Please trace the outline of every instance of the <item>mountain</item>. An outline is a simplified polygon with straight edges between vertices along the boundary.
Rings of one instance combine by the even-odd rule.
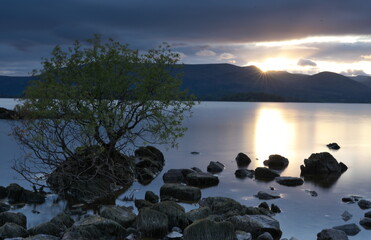
[[[183,80],[182,89],[189,89],[189,92],[195,94],[199,100],[228,101],[281,101],[304,102],[332,102],[371,103],[371,85],[366,84],[368,79],[371,84],[371,79],[361,78],[354,79],[338,74],[330,72],[322,72],[314,75],[294,74],[283,71],[273,71],[263,72],[258,68],[254,66],[241,67],[229,64],[201,64],[193,65],[187,64],[182,68],[183,76]],[[21,96],[31,77],[12,77],[0,76],[0,97],[17,97]]]
[[[352,77],[350,78],[365,85],[371,88],[371,76],[367,76],[360,75],[358,76]]]

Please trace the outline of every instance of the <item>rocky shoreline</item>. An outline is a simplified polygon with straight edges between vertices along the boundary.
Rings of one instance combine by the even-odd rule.
[[[223,171],[224,167],[222,163],[216,162],[210,162],[206,173],[197,168],[183,169],[171,169],[162,175],[164,183],[159,190],[159,195],[147,190],[144,199],[133,199],[138,214],[134,213],[134,208],[111,205],[100,205],[96,214],[87,214],[83,211],[68,211],[61,213],[45,223],[26,229],[27,223],[26,216],[21,213],[11,212],[11,205],[22,203],[31,204],[41,204],[45,199],[46,193],[39,190],[29,191],[16,184],[12,184],[7,187],[0,187],[0,197],[4,203],[0,204],[0,239],[21,239],[36,240],[49,239],[53,240],[92,239],[159,239],[168,240],[172,239],[195,240],[256,240],[283,240],[280,223],[273,217],[281,212],[280,207],[274,204],[267,204],[270,199],[281,198],[280,194],[269,192],[260,191],[254,196],[263,201],[257,206],[246,206],[241,204],[233,199],[225,197],[210,197],[202,198],[202,189],[218,185],[220,180],[214,173]],[[338,163],[330,153],[317,153],[310,156],[301,167],[302,171],[302,177],[296,177],[280,176],[276,169],[286,168],[289,163],[288,159],[278,155],[273,155],[265,162],[266,168],[259,167],[254,170],[247,169],[250,162],[247,155],[241,153],[236,156],[236,162],[239,168],[234,174],[239,178],[252,178],[264,180],[273,180],[282,185],[292,187],[302,185],[307,177],[318,178],[325,178],[331,175],[341,175],[348,168],[342,163]],[[331,229],[324,229],[317,234],[317,240],[341,240],[357,234],[362,229],[355,223],[335,226]],[[371,209],[371,202],[358,196],[347,196],[342,199],[343,202],[358,204],[360,209]],[[364,213],[364,218],[360,219],[359,224],[366,230],[371,229],[371,211]],[[178,202],[198,203],[199,208],[187,212]],[[342,216],[345,222],[351,219],[352,215],[345,211]],[[316,197],[318,193],[307,190],[311,196]],[[300,240],[299,236],[291,238],[289,240]]]

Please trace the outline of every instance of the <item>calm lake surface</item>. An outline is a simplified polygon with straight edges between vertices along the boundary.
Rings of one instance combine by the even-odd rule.
[[[194,108],[193,118],[186,120],[185,124],[189,128],[186,134],[179,142],[179,148],[167,150],[163,147],[159,148],[164,152],[166,163],[164,170],[151,184],[144,186],[136,183],[122,196],[115,202],[120,205],[128,205],[132,204],[119,200],[125,195],[133,195],[137,198],[144,198],[145,191],[151,190],[158,194],[163,183],[162,174],[172,168],[186,168],[197,167],[205,171],[209,161],[221,161],[227,168],[219,174],[220,182],[218,186],[202,190],[202,197],[215,196],[230,197],[248,206],[257,206],[262,202],[253,196],[259,191],[264,191],[282,195],[282,199],[268,200],[268,204],[275,203],[284,211],[274,217],[279,220],[284,237],[289,238],[293,236],[301,240],[316,239],[316,234],[325,228],[350,223],[359,225],[359,221],[367,210],[361,210],[357,204],[342,203],[341,198],[350,195],[359,195],[371,200],[371,105],[363,104],[328,104],[306,103],[248,103],[204,102]],[[290,162],[288,167],[282,171],[281,176],[300,176],[300,166],[311,154],[329,151],[338,161],[346,164],[350,168],[337,181],[316,183],[307,181],[300,187],[285,187],[272,182],[262,182],[247,178],[243,180],[237,179],[234,175],[237,165],[234,159],[239,152],[244,152],[253,160],[248,169],[260,167],[270,154],[280,154],[288,158]],[[20,148],[9,135],[11,122],[0,119],[0,185],[6,186],[13,181],[29,188],[28,183],[21,180],[11,168],[13,159],[21,156]],[[37,206],[27,206],[23,209],[17,210],[27,214],[30,226],[46,221],[63,209],[64,203],[54,204],[49,200],[45,205]],[[371,239],[371,232],[360,226],[362,230],[359,234],[348,239],[360,240]],[[11,99],[0,99],[0,106],[10,108],[16,103]],[[342,148],[337,151],[330,151],[325,145],[331,142],[337,142]],[[346,210],[354,217],[345,223],[340,215]],[[319,197],[312,197],[304,190],[315,190]],[[197,204],[183,204],[187,210],[197,208]],[[31,213],[32,208],[41,211],[39,215]],[[201,153],[198,155],[192,155],[193,150]],[[274,191],[269,190],[274,187]]]

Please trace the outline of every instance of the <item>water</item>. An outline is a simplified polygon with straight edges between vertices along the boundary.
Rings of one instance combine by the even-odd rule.
[[[367,199],[371,199],[371,173],[369,175],[371,150],[371,106],[364,104],[323,104],[301,103],[238,103],[204,102],[194,108],[194,116],[185,123],[189,129],[184,137],[180,140],[178,149],[163,150],[166,160],[164,171],[149,186],[134,185],[125,195],[133,194],[137,198],[144,198],[145,190],[151,190],[158,194],[163,183],[162,174],[171,168],[189,168],[195,166],[205,170],[210,161],[220,161],[227,167],[219,176],[221,182],[218,186],[201,190],[203,197],[212,196],[223,196],[232,198],[248,206],[257,206],[261,201],[253,197],[260,190],[269,192],[271,187],[275,188],[274,194],[281,194],[282,198],[267,202],[276,204],[284,211],[274,217],[279,220],[284,237],[289,238],[294,236],[302,240],[316,239],[316,234],[323,229],[348,223],[358,224],[366,210],[362,210],[355,204],[342,203],[341,198],[351,194],[360,195]],[[300,166],[311,153],[329,151],[326,146],[329,142],[337,142],[342,148],[338,151],[330,151],[337,160],[345,163],[350,168],[336,181],[326,185],[307,182],[298,187],[285,187],[272,182],[262,182],[249,179],[240,180],[235,178],[234,173],[237,168],[235,157],[240,152],[246,153],[253,161],[247,168],[252,169],[262,165],[270,154],[280,154],[288,158],[290,162],[289,166],[282,172],[280,176],[300,176]],[[0,185],[6,185],[11,182],[18,182],[26,187],[28,184],[18,179],[14,179],[17,175],[10,170],[10,161],[20,155],[19,148],[7,133],[10,129],[8,121],[0,120],[0,145],[1,153]],[[363,229],[359,234],[348,239],[362,240],[371,238],[371,232]],[[341,214],[346,210],[352,214],[353,218],[347,222],[342,221]],[[12,100],[0,98],[0,106],[12,106]],[[312,197],[304,190],[315,190],[319,197]],[[38,218],[38,216],[32,215],[32,224],[41,222]],[[189,210],[198,206],[182,204]],[[124,205],[129,204],[119,199],[116,204]],[[191,151],[199,151],[200,155],[191,155]]]

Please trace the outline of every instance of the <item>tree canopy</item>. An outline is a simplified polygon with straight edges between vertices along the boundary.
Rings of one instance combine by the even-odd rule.
[[[99,147],[107,156],[107,160],[113,154],[118,152],[128,154],[137,146],[145,144],[165,144],[171,147],[177,146],[177,139],[183,135],[186,130],[182,125],[183,119],[191,114],[191,109],[195,103],[193,97],[180,89],[181,81],[181,73],[178,54],[172,51],[168,45],[164,44],[157,48],[142,52],[131,49],[126,45],[111,39],[103,42],[99,36],[89,40],[87,47],[76,41],[73,46],[67,50],[63,50],[59,45],[55,47],[50,58],[42,60],[42,69],[32,74],[39,77],[28,86],[17,110],[25,118],[14,126],[13,133],[18,142],[22,144],[29,153],[23,160],[17,160],[14,168],[28,180],[35,179],[34,176],[45,176],[62,164],[67,159],[73,158],[79,149],[93,147]]]

